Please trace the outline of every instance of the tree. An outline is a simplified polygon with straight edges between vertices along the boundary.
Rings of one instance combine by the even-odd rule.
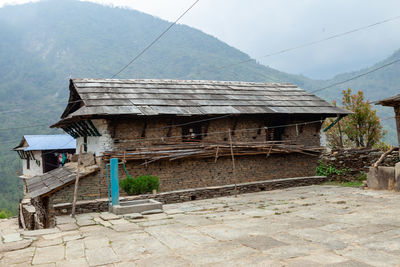
[[[342,92],[343,96],[342,101],[343,108],[353,112],[354,113],[347,116],[341,120],[327,132],[327,138],[328,144],[331,148],[350,147],[362,147],[369,148],[375,145],[377,145],[385,134],[379,118],[376,114],[376,110],[373,110],[369,101],[365,101],[363,92],[359,90],[357,94],[353,94],[350,88]],[[325,126],[329,125],[335,121],[334,119],[328,119]]]

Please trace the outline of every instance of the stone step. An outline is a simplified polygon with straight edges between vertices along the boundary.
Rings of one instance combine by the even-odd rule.
[[[150,210],[141,212],[142,215],[149,215],[154,214],[163,213],[163,210],[159,209],[153,209],[155,210]]]

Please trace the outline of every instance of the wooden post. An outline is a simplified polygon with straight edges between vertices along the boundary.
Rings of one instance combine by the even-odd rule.
[[[26,229],[25,221],[22,209],[22,205],[23,204],[19,203],[19,209],[20,221],[22,226],[25,231]]]
[[[231,134],[231,130],[229,128],[228,134],[229,136],[230,146],[232,161],[232,168],[234,181],[235,187],[234,192],[235,190],[235,197],[237,197],[237,188],[236,179],[235,166],[235,162],[233,150],[232,138]]]
[[[341,128],[340,121],[337,122],[338,126],[339,133],[340,147],[342,148],[344,147],[343,140],[343,136]]]
[[[77,172],[76,177],[74,190],[73,203],[72,207],[71,216],[73,218],[75,218],[75,214],[77,198],[79,182],[79,173],[81,161],[81,155],[83,152],[83,145],[81,144],[80,148],[80,152],[78,158]]]
[[[372,165],[374,168],[378,168],[379,164],[384,160],[386,156],[390,154],[392,152],[399,149],[398,147],[392,147],[391,149],[382,154],[380,158]]]
[[[395,116],[397,132],[398,140],[398,146],[400,147],[400,107],[399,105],[394,107]],[[399,159],[400,157],[400,149],[399,150]]]

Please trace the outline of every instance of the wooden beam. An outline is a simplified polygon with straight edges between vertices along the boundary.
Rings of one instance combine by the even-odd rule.
[[[76,177],[74,190],[73,201],[72,209],[71,213],[71,217],[74,218],[75,218],[75,214],[77,198],[79,182],[79,173],[81,161],[81,156],[83,152],[83,146],[81,143],[80,148],[80,152],[78,158],[77,172]]]
[[[392,152],[399,149],[397,148],[399,147],[392,147],[391,149],[387,151],[383,154],[381,156],[373,165],[374,168],[377,168],[379,165],[386,157],[388,155]]]
[[[90,128],[95,132],[96,136],[100,136],[102,135],[98,132],[97,128],[96,128],[91,120],[87,120],[87,122]]]

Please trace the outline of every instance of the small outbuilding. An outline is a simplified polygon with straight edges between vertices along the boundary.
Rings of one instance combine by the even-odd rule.
[[[61,135],[24,135],[18,146],[12,149],[17,152],[22,161],[22,173],[21,178],[30,178],[34,176],[40,175],[59,167],[69,160],[72,154],[74,154],[76,149],[76,142],[74,138],[67,134]]]

